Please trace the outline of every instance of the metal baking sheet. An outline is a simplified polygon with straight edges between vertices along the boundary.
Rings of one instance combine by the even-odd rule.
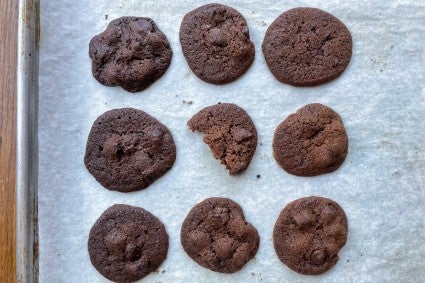
[[[424,249],[425,237],[425,172],[425,133],[422,126],[425,115],[425,44],[425,5],[423,1],[403,0],[381,1],[377,0],[361,1],[247,1],[237,0],[221,2],[239,10],[246,18],[256,50],[256,57],[253,65],[245,75],[235,82],[224,86],[215,86],[202,82],[191,73],[182,54],[178,36],[180,22],[185,13],[208,2],[204,1],[41,1],[40,41],[37,35],[38,1],[21,1],[18,89],[18,185],[17,189],[18,273],[19,281],[62,282],[107,282],[90,264],[87,249],[87,239],[90,228],[102,212],[113,203],[123,203],[145,207],[163,221],[170,236],[170,247],[167,259],[156,272],[145,278],[145,282],[184,282],[202,277],[202,282],[304,282],[310,280],[324,282],[421,282],[425,275]],[[91,125],[97,116],[109,109],[131,107],[144,110],[168,126],[174,136],[177,147],[177,161],[169,172],[145,190],[126,194],[106,190],[90,176],[83,164],[85,145]],[[318,7],[333,14],[344,22],[352,32],[354,45],[352,61],[343,75],[331,83],[312,88],[295,88],[277,82],[268,70],[261,52],[261,44],[268,25],[283,11],[298,6]],[[174,53],[170,68],[160,80],[141,93],[131,94],[120,89],[101,86],[91,75],[88,42],[92,36],[104,30],[110,20],[126,15],[152,17],[168,38]],[[299,275],[281,264],[274,253],[271,237],[274,223],[283,206],[297,198],[311,195],[328,197],[338,202],[345,210],[349,223],[348,242],[339,253],[340,259],[337,265],[325,274],[315,277]],[[179,240],[180,226],[190,208],[198,202],[210,196],[228,197],[241,204],[248,221],[258,228],[261,240],[258,254],[240,271],[230,275],[211,272],[194,263],[182,250]],[[275,127],[289,114],[306,104],[314,102],[323,103],[335,109],[343,118],[349,137],[349,153],[343,166],[333,173],[311,178],[302,178],[289,175],[279,168],[272,156],[271,143]],[[244,174],[233,178],[212,156],[201,135],[190,132],[186,125],[187,120],[200,109],[218,102],[233,102],[241,106],[251,115],[259,134],[259,145],[249,168]],[[39,64],[37,53],[39,42],[40,46]]]

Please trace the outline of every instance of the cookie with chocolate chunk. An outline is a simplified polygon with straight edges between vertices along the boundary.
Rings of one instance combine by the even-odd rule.
[[[100,34],[92,38],[89,45],[89,55],[92,60],[92,72],[94,77],[102,84],[108,86],[120,86],[124,89],[130,92],[136,92],[144,90],[163,75],[170,65],[172,56],[172,51],[168,40],[152,19],[141,17],[122,17],[115,20],[111,21],[106,30]]]
[[[299,199],[292,202],[285,206],[278,219],[274,227],[273,235],[273,239],[275,251],[281,261],[290,268],[299,273],[309,275],[317,275],[325,272],[334,266],[339,259],[338,252],[346,243],[348,226],[346,216],[342,208],[335,202],[329,199],[321,197],[312,196]]]
[[[216,84],[225,84],[234,81],[246,72],[252,64],[255,56],[255,49],[253,44],[250,40],[249,31],[246,20],[238,11],[232,8],[221,4],[214,3],[202,6],[186,14],[182,21],[180,29],[180,41],[182,46],[182,50],[190,68],[200,79],[206,82]]]
[[[88,243],[88,250],[92,264],[103,276],[115,282],[133,282],[141,279],[157,269],[166,258],[169,244],[168,235],[162,222],[149,212],[141,208],[122,204],[117,204],[108,208],[100,217],[93,226],[90,231]]]
[[[313,176],[331,172],[337,169],[343,162],[347,154],[348,144],[348,140],[346,132],[340,116],[330,108],[324,105],[317,103],[309,104],[301,108],[295,113],[290,115],[276,128],[273,141],[273,150],[274,156],[278,164],[286,171],[291,174],[299,176]]]
[[[239,270],[251,259],[255,256],[259,246],[259,236],[257,230],[251,224],[246,221],[242,208],[238,204],[231,200],[226,198],[208,198],[192,208],[188,214],[182,225],[181,232],[181,242],[185,251],[195,262],[204,267],[217,272],[226,273],[232,273]]]
[[[249,115],[241,108],[235,104],[227,103],[220,103],[215,105],[204,108],[192,117],[188,122],[189,128],[193,131],[199,131],[204,133],[204,142],[208,144],[215,158],[221,160],[221,164],[225,164],[231,175],[241,174],[247,168],[254,154],[257,144],[257,134],[256,129]]]
[[[295,86],[312,86],[322,84],[330,81],[340,76],[349,64],[352,54],[352,38],[349,30],[342,22],[332,15],[326,12],[316,8],[310,8],[302,7],[288,10],[275,19],[267,30],[262,46],[263,53],[267,64],[270,70],[278,81]]]
[[[124,192],[130,192],[146,188],[157,179],[164,175],[172,166],[176,157],[176,147],[171,133],[167,127],[151,116],[140,110],[129,108],[109,110],[97,118],[92,127],[88,138],[84,160],[85,165],[90,173],[107,189]]]

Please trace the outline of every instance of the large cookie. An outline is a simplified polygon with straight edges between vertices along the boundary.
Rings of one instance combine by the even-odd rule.
[[[290,115],[276,128],[273,143],[273,150],[274,156],[278,164],[287,172],[299,176],[313,176],[331,172],[337,169],[344,161],[347,153],[348,143],[347,135],[341,119],[337,113],[330,108],[321,104],[316,103],[304,106],[295,113]]]
[[[136,92],[144,90],[164,74],[171,62],[172,52],[170,45],[166,37],[159,29],[153,20],[149,18],[133,17],[121,17],[111,22],[105,31],[100,34],[95,36],[90,42],[89,47],[89,54],[92,61],[92,72],[94,77],[102,84],[108,86],[120,86],[124,89],[130,92]]]
[[[183,53],[191,70],[203,81],[215,84],[225,84],[234,81],[248,70],[254,60],[255,54],[255,49],[253,44],[250,40],[249,31],[246,20],[239,12],[232,8],[224,5],[214,3],[202,6],[190,12],[183,18],[180,29],[180,40],[182,47]]]
[[[136,191],[145,188],[167,172],[172,166],[176,157],[176,149],[173,138],[167,127],[154,118],[142,111],[130,108],[122,108],[109,111],[99,116],[93,124],[88,138],[84,162],[88,170],[96,179],[100,183],[105,187],[109,189],[124,192]]]
[[[284,83],[296,86],[312,86],[328,82],[341,75],[348,65],[350,61],[352,53],[352,40],[350,32],[344,24],[332,15],[319,9],[313,8],[295,8],[287,11],[280,15],[268,28],[263,42],[262,47],[266,62],[270,70],[277,80]]]
[[[273,238],[275,251],[281,261],[290,268],[298,273],[310,275],[316,275],[325,272],[335,265],[339,259],[338,252],[346,243],[348,229],[346,215],[340,206],[335,202],[326,198],[312,196],[299,199],[292,202],[285,206],[278,219],[274,227]]]
[[[254,154],[257,144],[257,134],[256,129],[249,115],[241,108],[234,104],[226,103],[220,103],[215,105],[204,108],[192,117],[188,122],[189,128],[193,131],[199,131],[204,133],[204,142],[208,144],[215,158],[220,159],[222,164],[226,165],[232,175],[240,174],[247,168]]]
[[[225,273],[232,273],[241,269],[245,263],[254,257],[258,249],[259,243],[259,236],[257,230],[249,223],[245,219],[242,209],[238,204],[227,198],[208,198],[192,208],[183,223],[181,230],[181,242],[184,249],[191,258],[200,265],[213,271]]]
[[[168,247],[168,235],[162,222],[152,214],[142,208],[121,204],[117,204],[108,208],[100,217],[93,226],[90,231],[88,243],[88,249],[91,261],[94,267],[104,276],[110,280],[117,282],[131,282],[139,280],[158,268],[167,257]]]

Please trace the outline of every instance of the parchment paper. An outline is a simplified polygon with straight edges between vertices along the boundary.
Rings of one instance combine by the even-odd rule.
[[[178,38],[180,22],[186,13],[209,1],[69,1],[41,1],[41,32],[39,126],[39,220],[40,282],[107,282],[90,263],[87,248],[87,241],[90,228],[105,209],[117,202],[144,207],[162,220],[171,239],[168,257],[157,272],[145,277],[144,282],[373,282],[423,282],[425,275],[425,162],[424,158],[425,80],[425,3],[419,0],[311,1],[226,1],[220,2],[237,9],[247,20],[256,51],[255,62],[246,74],[235,82],[224,86],[216,86],[202,82],[189,69],[182,53]],[[174,137],[177,147],[177,160],[170,171],[145,190],[127,194],[105,190],[89,173],[83,163],[86,141],[91,126],[95,118],[109,109],[131,107],[144,110],[168,126]],[[285,10],[300,6],[318,7],[332,13],[347,25],[352,34],[354,43],[352,61],[341,77],[330,83],[318,87],[296,88],[277,82],[268,70],[261,51],[262,40],[269,24]],[[91,37],[103,31],[111,19],[126,16],[151,16],[168,38],[174,53],[171,66],[162,78],[145,91],[133,95],[120,89],[102,86],[92,77],[88,46]],[[328,272],[314,277],[297,274],[282,264],[275,254],[272,243],[273,226],[282,208],[290,201],[309,195],[325,196],[336,201],[345,209],[349,223],[348,241],[339,254],[339,263]],[[257,255],[239,272],[229,275],[212,272],[199,266],[186,255],[180,244],[180,227],[188,211],[197,203],[211,196],[229,197],[241,205],[247,218],[259,231],[261,242]],[[275,127],[292,112],[313,101],[330,106],[342,116],[349,138],[349,153],[342,167],[333,173],[309,178],[292,176],[283,171],[273,159],[271,145]],[[233,102],[244,108],[251,116],[258,130],[259,144],[250,166],[244,174],[232,178],[213,156],[200,135],[192,133],[186,125],[187,120],[200,109],[219,102]]]

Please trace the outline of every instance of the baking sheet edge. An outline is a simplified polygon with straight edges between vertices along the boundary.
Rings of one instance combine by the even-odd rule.
[[[37,201],[38,152],[37,131],[38,107],[38,49],[40,31],[39,26],[39,0],[19,0],[18,35],[17,88],[17,108],[16,112],[17,118],[16,155],[16,276],[17,282],[38,282],[38,246]]]

